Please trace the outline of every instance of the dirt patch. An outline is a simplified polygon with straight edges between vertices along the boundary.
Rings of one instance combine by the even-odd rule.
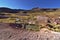
[[[34,32],[34,31],[22,30],[22,29],[15,29],[10,27],[10,26],[9,27],[7,27],[8,25],[7,24],[0,24],[0,25],[2,25],[0,26],[0,40],[60,40],[60,33],[58,34],[58,31],[56,35],[54,32],[52,32],[50,30],[44,28],[44,29],[42,29],[39,31],[38,32]],[[1,29],[1,28],[3,28]],[[5,26],[4,25],[5,25]],[[6,26],[7,25],[7,26]],[[1,26],[2,26],[2,27]]]

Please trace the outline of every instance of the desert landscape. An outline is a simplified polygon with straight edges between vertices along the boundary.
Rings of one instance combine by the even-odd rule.
[[[30,10],[17,9],[13,9],[4,7],[1,7],[0,10],[0,40],[60,40],[60,9],[58,8],[37,8],[39,7],[33,8]]]

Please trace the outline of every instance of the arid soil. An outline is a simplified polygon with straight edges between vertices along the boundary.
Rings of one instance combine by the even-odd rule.
[[[28,31],[24,29],[16,29],[9,26],[8,24],[4,23],[0,23],[0,40],[60,40],[60,33],[51,31],[47,29],[44,28],[37,32],[32,31]]]

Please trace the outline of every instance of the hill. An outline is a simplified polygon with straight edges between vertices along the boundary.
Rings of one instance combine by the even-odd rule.
[[[16,13],[20,11],[24,11],[25,10],[19,9],[13,9],[4,7],[0,7],[0,12],[12,13]]]
[[[0,40],[59,40],[60,38],[60,8],[33,8],[30,10],[17,9],[13,9],[4,7],[1,7],[0,10]]]
[[[54,31],[60,31],[59,28],[60,30],[59,25],[60,27],[60,10],[57,8],[33,8],[30,10],[16,9],[14,9],[2,7],[1,9],[0,7],[0,23],[5,23],[12,24],[10,26],[16,27],[18,25],[19,25],[19,26],[18,27],[19,29],[20,27],[21,26],[25,25],[23,26],[25,27],[21,27],[24,28],[26,27],[26,29],[31,30],[36,30],[36,31],[41,29],[42,28],[47,28]],[[17,22],[18,24],[16,24],[15,23]],[[19,24],[19,23],[22,24],[20,25]],[[17,21],[15,20],[19,20]],[[14,26],[13,26],[13,25],[14,25]]]

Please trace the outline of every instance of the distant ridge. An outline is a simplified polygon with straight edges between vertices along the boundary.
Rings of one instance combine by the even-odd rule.
[[[0,7],[0,12],[12,13],[16,13],[20,11],[24,11],[25,10],[19,9],[13,9],[5,7]]]
[[[55,11],[59,9],[57,8],[43,8],[35,7],[37,8],[32,8],[32,10],[39,11]]]
[[[33,8],[30,10],[18,9],[13,9],[5,7],[0,7],[0,12],[12,13],[17,13],[21,11],[27,11],[25,12],[34,11],[55,11],[60,9],[57,8],[37,8],[39,7]]]

